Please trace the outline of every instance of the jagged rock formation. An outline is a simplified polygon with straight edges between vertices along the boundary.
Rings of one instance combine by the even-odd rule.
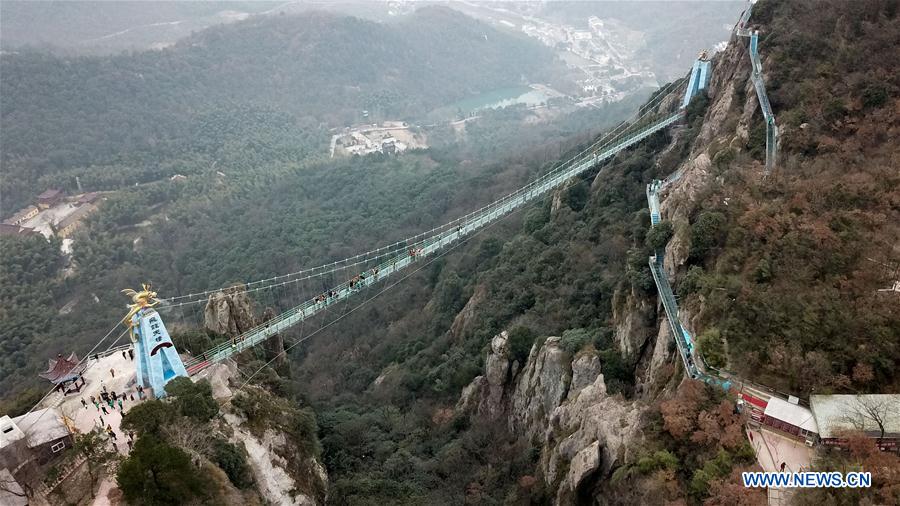
[[[654,318],[656,314],[654,306],[646,299],[638,296],[632,288],[626,292],[617,291],[613,305],[613,320],[616,324],[615,329],[615,339],[620,351],[627,356],[636,356],[654,333]]]
[[[542,454],[538,470],[548,486],[555,490],[557,504],[568,504],[580,488],[598,474],[603,475],[622,457],[627,443],[635,434],[642,407],[639,402],[630,402],[619,396],[607,395],[600,359],[594,351],[584,351],[573,357],[561,347],[559,337],[550,337],[533,345],[525,366],[519,370],[518,364],[509,356],[508,335],[504,332],[492,338],[491,349],[486,358],[484,375],[476,378],[463,392],[457,406],[456,411],[495,420],[505,420],[511,433],[527,439],[541,449]]]
[[[307,456],[292,443],[281,426],[274,420],[249,422],[233,405],[225,404],[223,408],[224,422],[220,428],[228,437],[229,441],[246,450],[256,488],[268,504],[299,506],[310,506],[324,503],[328,484],[328,475],[323,465],[315,457]],[[212,386],[214,399],[221,401],[231,399],[234,393],[229,381],[238,377],[238,369],[233,362],[227,361],[210,367],[197,375],[197,379],[207,378]],[[254,388],[252,395],[269,398],[273,406],[286,401],[275,398],[263,390]]]
[[[475,315],[476,310],[479,304],[484,301],[487,296],[487,288],[483,285],[479,285],[474,292],[463,308],[454,319],[450,329],[451,336],[455,339],[464,334],[468,329]]]
[[[219,334],[231,336],[237,335],[251,328],[256,324],[253,309],[253,304],[246,292],[246,286],[239,284],[216,292],[210,296],[204,311],[205,328]]]

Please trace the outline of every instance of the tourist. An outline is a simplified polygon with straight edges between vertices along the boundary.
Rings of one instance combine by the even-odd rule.
[[[132,348],[129,348],[128,350],[128,354],[130,359],[133,360],[134,356],[134,353]]]
[[[115,401],[117,399],[118,395],[115,391],[112,391],[111,394],[112,400]]]
[[[125,350],[123,350],[122,353],[123,359],[126,359],[127,361],[127,355]]]
[[[101,407],[103,414],[109,415],[105,405],[103,406],[101,406]]]
[[[82,399],[81,397],[81,402],[85,410],[86,408],[87,410],[87,404],[83,397]]]
[[[100,403],[98,401],[94,400],[93,403],[98,411],[100,411]]]
[[[102,416],[99,416],[101,428],[105,423],[103,419]]]
[[[115,378],[115,373],[114,368],[111,368],[110,371],[112,377]]]
[[[111,425],[107,425],[106,431],[113,439],[117,439],[117,435],[116,434],[112,429]]]
[[[118,400],[118,404],[120,411],[124,413],[123,408],[123,402],[122,398],[119,398]]]

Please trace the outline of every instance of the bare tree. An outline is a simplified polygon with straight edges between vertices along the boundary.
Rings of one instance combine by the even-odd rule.
[[[182,417],[178,423],[163,426],[162,431],[166,440],[188,452],[194,457],[193,461],[197,461],[198,457],[209,457],[212,453],[212,445],[215,438],[211,431],[203,424],[198,423],[190,418]]]
[[[885,438],[886,428],[900,422],[900,401],[895,396],[885,395],[860,395],[845,404],[846,410],[843,419],[861,432],[869,432],[873,425],[879,430],[878,444]]]

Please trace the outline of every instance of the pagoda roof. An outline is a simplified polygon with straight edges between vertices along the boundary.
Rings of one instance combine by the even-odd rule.
[[[79,376],[84,369],[83,365],[79,366],[79,359],[73,351],[68,358],[63,358],[61,353],[56,358],[48,360],[48,370],[38,375],[46,379],[56,384],[71,380]]]

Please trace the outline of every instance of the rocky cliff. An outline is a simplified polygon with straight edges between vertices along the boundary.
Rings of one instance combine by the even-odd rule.
[[[257,387],[244,387],[251,390],[252,404],[245,398],[235,397],[234,383],[240,381],[237,368],[231,361],[212,366],[200,373],[197,379],[207,378],[212,385],[214,398],[223,404],[223,418],[219,428],[228,438],[230,442],[243,448],[246,452],[255,487],[268,504],[296,506],[308,506],[326,503],[328,485],[328,476],[324,467],[314,453],[310,454],[308,441],[299,441],[293,415],[305,416],[296,406]]]
[[[627,450],[627,443],[635,436],[642,407],[640,401],[629,401],[618,395],[607,395],[600,359],[593,350],[583,350],[574,356],[560,347],[560,337],[550,337],[533,345],[526,363],[522,369],[510,356],[507,332],[493,337],[485,365],[485,374],[478,377],[464,390],[457,406],[458,412],[494,420],[504,420],[511,434],[519,434],[541,450],[538,472],[551,490],[555,490],[556,502],[563,504],[571,502],[581,489],[590,486],[597,477],[605,475]]]
[[[618,350],[634,368],[635,394],[630,398],[608,392],[603,373],[603,362],[592,346],[586,346],[573,355],[562,347],[560,337],[549,337],[534,344],[525,363],[519,364],[511,358],[508,334],[504,332],[493,338],[485,360],[484,374],[476,378],[463,391],[456,408],[459,413],[505,423],[510,433],[527,440],[541,451],[537,474],[554,494],[556,504],[572,504],[585,497],[597,497],[595,487],[609,476],[611,470],[629,459],[629,447],[642,437],[642,417],[650,405],[668,394],[683,378],[665,315],[655,299],[629,287],[617,289],[610,323]],[[673,276],[687,260],[690,239],[684,225],[693,211],[694,199],[713,177],[715,151],[733,145],[737,148],[746,144],[755,97],[749,83],[746,51],[742,44],[733,42],[715,58],[713,75],[709,89],[710,100],[703,119],[695,128],[675,128],[669,145],[660,151],[657,161],[682,143],[685,155],[676,165],[683,177],[668,190],[672,197],[663,201],[663,216],[674,221],[676,233],[667,245],[665,263]],[[740,110],[739,119],[734,120],[736,108]],[[599,175],[591,189],[598,188]]]

